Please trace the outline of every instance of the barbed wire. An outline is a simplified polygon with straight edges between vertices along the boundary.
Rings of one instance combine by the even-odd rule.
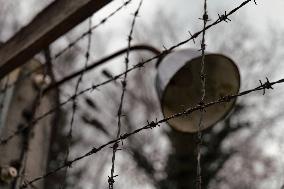
[[[72,99],[72,109],[70,125],[69,132],[67,138],[67,147],[65,157],[65,162],[67,162],[69,157],[70,152],[70,148],[73,136],[73,130],[74,120],[77,108],[78,104],[77,106],[76,98]],[[89,21],[89,31],[87,34],[88,36],[87,47],[85,55],[85,59],[84,68],[86,68],[88,64],[90,55],[91,44],[92,38],[92,29],[91,31],[92,25],[92,16],[88,19]],[[75,88],[74,95],[76,95],[79,89],[80,83],[82,82],[84,73],[83,71],[79,76],[78,80],[77,80]],[[64,177],[65,181],[68,173],[68,167],[66,167],[66,169],[64,173]],[[63,189],[66,183],[66,182],[63,182]]]
[[[201,88],[201,97],[200,104],[204,104],[204,102],[206,94],[206,84],[205,65],[205,51],[206,47],[205,40],[206,30],[205,30],[208,20],[209,22],[209,17],[207,11],[207,0],[204,0],[204,6],[203,15],[201,19],[202,21],[203,19],[203,30],[202,35],[201,50],[200,48],[201,54],[201,68],[200,72]],[[201,157],[202,137],[202,131],[203,125],[204,109],[201,109],[200,113],[200,117],[198,125],[197,140],[197,160],[196,185],[196,189],[201,189],[202,187],[202,176],[201,161]]]
[[[284,78],[281,79],[273,82],[270,82],[266,77],[266,82],[262,83],[258,86],[256,87],[239,93],[227,95],[219,98],[217,100],[202,104],[198,103],[194,107],[188,108],[181,112],[172,115],[168,117],[164,118],[160,120],[151,121],[150,123],[148,120],[146,125],[135,130],[131,132],[120,135],[120,137],[113,140],[111,140],[104,144],[98,147],[94,147],[90,150],[82,155],[75,158],[74,159],[64,163],[64,164],[45,174],[41,176],[35,178],[22,185],[21,188],[25,188],[29,185],[40,180],[44,179],[49,176],[52,175],[66,167],[70,167],[74,163],[97,153],[108,146],[116,143],[121,142],[125,139],[131,136],[139,133],[142,131],[155,128],[161,126],[160,124],[169,121],[169,120],[183,116],[188,116],[194,112],[197,111],[203,110],[214,105],[224,103],[228,103],[237,98],[238,97],[250,94],[250,93],[258,91],[263,91],[263,94],[265,94],[265,91],[270,89],[274,89],[273,86],[277,84],[284,83]]]
[[[88,34],[92,32],[99,27],[104,24],[111,18],[115,15],[121,10],[129,4],[130,4],[132,0],[127,0],[129,1],[126,1],[120,6],[112,12],[105,17],[99,21],[99,23],[93,26],[86,31],[84,32],[78,37],[70,43],[69,44],[69,45],[60,51],[55,54],[52,58],[52,61],[54,65],[56,62],[57,61],[53,61],[57,59],[73,47],[80,41],[85,38]],[[19,83],[20,81],[29,77],[34,73],[42,68],[43,65],[42,65],[33,69],[19,78],[19,79],[14,82],[9,84],[7,87],[7,89],[8,89]],[[2,89],[1,91],[0,89],[0,94],[5,92],[6,91]]]
[[[144,66],[152,61],[171,53],[173,50],[195,39],[205,30],[207,30],[216,25],[222,22],[227,22],[229,16],[233,14],[240,9],[253,0],[247,0],[243,2],[238,6],[227,13],[226,10],[224,14],[220,15],[219,16],[214,22],[206,26],[206,27],[199,31],[193,34],[191,34],[189,38],[174,45],[167,49],[164,49],[161,53],[150,58],[144,61],[141,61],[136,64],[124,72],[121,73],[116,75],[112,78],[102,82],[98,84],[92,85],[92,86],[82,90],[75,95],[72,96],[63,102],[62,102],[57,106],[51,109],[34,119],[31,124],[35,124],[36,123],[47,116],[51,114],[58,109],[58,108],[63,106],[72,101],[73,99],[78,97],[87,92],[92,91],[100,87],[120,78],[127,73],[128,73],[136,69],[139,69],[144,67]],[[0,145],[4,145],[5,144],[13,138],[28,129],[29,125],[27,125],[15,131],[11,134],[5,138],[0,139]]]
[[[117,114],[118,117],[117,128],[118,126],[117,131],[116,138],[119,138],[121,133],[121,120],[122,116],[123,106],[127,84],[127,79],[128,73],[129,72],[125,72],[123,80],[121,83],[122,87],[122,91],[120,99],[120,102]],[[128,42],[125,60],[125,71],[127,71],[129,68],[129,57],[131,45],[132,37],[136,20],[138,16],[140,9],[142,5],[143,0],[140,0],[140,2],[133,16],[133,19],[131,25],[130,31],[128,37]],[[114,187],[114,181],[115,183],[114,177],[116,177],[119,175],[114,175],[115,167],[115,163],[116,153],[119,147],[119,142],[115,143],[114,143],[112,147],[112,160],[111,173],[109,177],[108,178],[109,189],[113,189]]]

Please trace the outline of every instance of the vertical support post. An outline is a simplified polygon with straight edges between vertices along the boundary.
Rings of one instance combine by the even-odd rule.
[[[13,138],[6,144],[0,146],[0,168],[7,168],[12,167],[16,169],[19,174],[17,177],[8,181],[4,180],[0,181],[0,188],[9,189],[18,189],[22,182],[44,173],[46,169],[48,156],[53,115],[51,115],[36,123],[36,125],[27,131]],[[1,133],[1,137],[8,136],[22,126],[27,124],[35,117],[50,109],[53,105],[54,100],[51,92],[42,98],[39,107],[37,107],[35,112],[33,112],[36,105],[35,103],[39,90],[35,85],[33,79],[34,75],[30,78],[18,82],[18,83],[15,87],[7,113],[7,115],[4,126]],[[28,64],[21,69],[21,74],[24,74],[25,71],[29,71],[35,67],[37,67],[39,63],[32,59]],[[43,188],[43,182],[37,182],[34,187]],[[42,74],[41,72],[35,74]]]

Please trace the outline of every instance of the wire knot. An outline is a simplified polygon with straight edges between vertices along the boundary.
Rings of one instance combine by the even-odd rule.
[[[119,176],[118,175],[112,176],[110,177],[109,175],[108,177],[109,189],[113,189],[113,185],[115,182],[114,177],[115,177]]]
[[[72,161],[65,161],[65,165],[70,168],[72,167]]]
[[[206,77],[206,74],[202,74],[201,72],[200,77],[202,81],[205,81]]]
[[[156,127],[157,126],[159,125],[153,121],[150,122],[150,124],[148,120],[147,123],[149,127],[150,129],[151,127],[151,129]]]
[[[204,101],[200,101],[198,104],[200,108],[201,113],[202,112],[206,112],[205,107],[205,102]]]
[[[274,84],[271,83],[267,77],[266,78],[266,82],[263,84],[261,80],[259,80],[260,84],[260,86],[263,90],[263,95],[265,95],[266,89],[273,89],[271,90],[275,89],[271,86]]]
[[[187,32],[190,34],[191,38],[192,39],[194,44],[195,44],[195,38],[197,38],[197,34],[195,34],[197,33],[193,34],[189,31]]]
[[[201,48],[197,51],[205,51],[206,47],[206,44],[205,43],[201,43]]]
[[[222,101],[229,102],[233,97],[231,95],[227,95],[227,96],[222,97],[218,100],[220,101]]]
[[[225,12],[225,13],[221,15],[218,14],[218,16],[220,21],[224,21],[227,22],[232,20],[230,18],[229,20],[226,10]]]
[[[199,18],[199,19],[205,21],[203,22],[207,22],[210,21],[209,16],[207,13],[208,12],[205,12],[202,17],[203,18]]]

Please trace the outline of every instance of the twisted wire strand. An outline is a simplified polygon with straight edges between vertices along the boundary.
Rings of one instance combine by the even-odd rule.
[[[127,80],[128,72],[125,72],[123,76],[122,87],[122,91],[120,99],[120,102],[117,114],[118,118],[117,127],[118,127],[117,131],[116,138],[120,138],[119,137],[121,133],[121,122],[123,106],[127,84]],[[137,16],[138,18],[139,11],[142,5],[142,2],[144,1],[141,0],[136,11],[135,11],[131,25],[130,31],[128,37],[128,45],[125,60],[125,70],[127,71],[129,68],[129,57],[131,44],[132,38],[133,33],[136,20]],[[115,143],[112,147],[112,159],[111,174],[108,179],[109,189],[113,189],[115,180],[113,179],[118,175],[114,175],[116,153],[119,147],[119,143]]]
[[[201,69],[200,73],[201,87],[201,91],[202,95],[201,97],[200,104],[204,104],[204,102],[206,94],[206,84],[205,65],[205,51],[206,47],[205,40],[206,30],[205,30],[207,23],[209,20],[208,14],[207,11],[207,0],[204,0],[204,9],[203,16],[201,20],[203,20],[202,43],[201,41]],[[197,176],[196,189],[201,189],[202,187],[202,174],[201,157],[202,137],[203,120],[204,116],[204,110],[201,110],[200,113],[200,117],[198,125],[198,131],[197,135],[198,139],[197,144]]]

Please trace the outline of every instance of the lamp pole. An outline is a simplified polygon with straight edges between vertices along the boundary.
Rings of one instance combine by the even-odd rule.
[[[44,94],[45,93],[53,89],[54,88],[56,88],[69,81],[77,77],[83,73],[89,72],[90,71],[98,67],[107,63],[110,61],[110,60],[122,55],[127,52],[128,48],[125,48],[115,52],[110,55],[99,60],[89,65],[85,68],[83,68],[67,76],[53,84],[48,87],[44,90]],[[132,51],[148,51],[156,55],[158,55],[162,52],[158,50],[158,49],[154,47],[149,45],[142,44],[140,45],[135,45],[130,47],[129,50]]]

